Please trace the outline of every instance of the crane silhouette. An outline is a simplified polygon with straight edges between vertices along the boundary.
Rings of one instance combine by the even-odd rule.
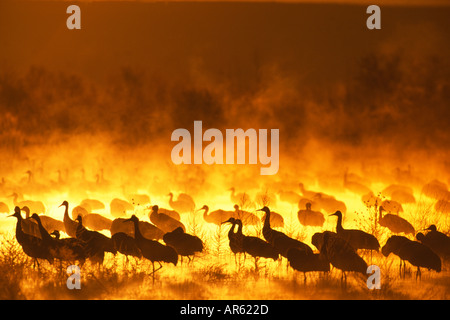
[[[239,219],[230,218],[228,222],[232,223],[232,228],[231,226],[230,232],[234,229],[235,225],[238,225],[238,229],[237,231],[230,240],[230,249],[232,246],[232,241],[235,248],[236,252],[242,252],[247,253],[252,256],[255,260],[255,270],[257,270],[257,262],[260,257],[273,259],[274,261],[278,259],[279,255],[277,250],[273,246],[267,242],[257,237],[243,235],[242,228],[243,230],[243,222]]]
[[[50,232],[54,231],[52,230],[65,231],[65,227],[63,221],[61,221],[45,215],[40,215],[40,220],[45,229],[49,232]],[[27,220],[30,216],[30,209],[26,206],[22,207],[21,210],[25,212]]]
[[[212,223],[217,225],[219,226],[225,221],[231,217],[235,217],[235,211],[228,211],[220,209],[213,211],[209,213],[209,207],[205,204],[203,207],[197,210],[198,211],[204,210],[203,217],[204,221],[208,223]]]
[[[232,217],[231,217],[227,220],[222,222],[222,224],[231,223],[231,227],[228,233],[229,245],[230,249],[233,253],[235,257],[235,264],[237,267],[237,262],[236,257],[237,259],[237,254],[243,253],[244,255],[244,264],[245,262],[245,252],[243,249],[242,239],[234,230],[237,223],[236,224],[236,219]]]
[[[111,236],[119,232],[122,232],[132,237],[135,237],[134,223],[128,219],[122,218],[115,218],[112,223],[110,230]],[[139,221],[139,228],[141,233],[145,238],[155,240],[159,240],[163,238],[164,232],[160,229],[154,225],[148,222],[144,221]]]
[[[69,205],[67,201],[63,201],[63,203],[58,207],[64,206],[65,208],[63,221],[66,234],[73,238],[77,238],[76,234],[78,226],[78,223],[70,218],[68,212]]]
[[[83,265],[87,256],[86,251],[86,244],[79,240],[74,238],[59,239],[59,237],[52,238],[48,232],[44,227],[41,220],[41,217],[34,213],[32,216],[33,219],[37,221],[42,238],[43,245],[47,247],[52,257],[57,259],[61,261],[74,261],[78,260],[82,266]]]
[[[287,253],[287,258],[291,267],[295,270],[303,272],[304,276],[304,283],[306,283],[306,273],[309,272],[321,271],[322,272],[328,272],[330,269],[330,263],[323,254],[309,254],[304,251],[294,247],[289,249]]]
[[[306,210],[299,210],[298,213],[298,219],[300,223],[304,226],[322,226],[325,221],[325,219],[322,213],[318,211],[315,211],[311,210],[311,203],[307,202],[309,203],[306,203]]]
[[[127,212],[128,211],[132,211],[134,210],[134,206],[130,203],[128,201],[117,198],[114,198],[110,203],[110,213],[113,217],[118,218],[125,216],[126,216]]]
[[[450,260],[450,237],[441,232],[437,231],[436,225],[430,225],[426,230],[430,230],[425,235],[422,233],[418,233],[416,236],[417,240],[429,247],[444,260]]]
[[[378,251],[380,247],[378,240],[372,235],[365,232],[361,230],[353,229],[344,229],[342,226],[342,214],[339,210],[329,216],[338,216],[336,230],[337,235],[347,241],[355,250],[360,249],[365,249],[374,250]]]
[[[112,239],[96,231],[92,231],[87,229],[83,226],[83,218],[80,216],[77,217],[78,224],[76,232],[76,239],[86,242],[86,249],[87,257],[92,261],[101,265],[104,260],[104,256],[105,252],[110,252],[116,254],[117,252],[115,248]]]
[[[14,198],[13,199],[14,206],[19,206],[20,208],[26,206],[32,210],[33,212],[40,213],[45,213],[46,211],[44,204],[40,201],[26,200],[21,201],[17,201],[19,196],[18,193],[14,192],[9,196]]]
[[[413,226],[406,220],[402,218],[397,215],[389,214],[382,215],[383,210],[384,210],[383,206],[379,206],[379,216],[378,223],[382,226],[388,228],[391,232],[396,233],[415,234],[415,230]]]
[[[143,257],[151,261],[152,265],[152,271],[153,283],[154,279],[155,272],[162,268],[161,262],[173,263],[175,266],[177,265],[178,257],[176,250],[169,246],[166,246],[154,240],[146,239],[141,233],[139,227],[139,219],[135,215],[131,215],[133,216],[128,220],[134,223],[135,232],[134,232],[137,245],[141,251]],[[155,270],[154,262],[159,262],[159,268]]]
[[[234,217],[237,219],[239,219],[249,225],[257,225],[261,222],[260,221],[257,216],[250,212],[249,211],[241,210],[238,204],[235,204],[234,206],[235,212]]]
[[[336,268],[342,271],[341,282],[342,283],[346,284],[347,279],[346,272],[357,272],[365,275],[367,270],[367,263],[357,254],[355,250],[346,240],[342,238],[336,233],[328,231],[321,233],[317,233],[313,235],[312,240],[313,245],[316,246],[322,255]]]
[[[432,251],[429,247],[419,242],[410,240],[406,237],[393,235],[389,238],[383,247],[382,250],[383,255],[387,257],[391,253],[395,254],[403,261],[407,261],[417,268],[416,279],[421,277],[420,267],[421,267],[441,272],[441,261],[438,255]]]
[[[295,247],[306,252],[306,253],[311,254],[313,253],[310,247],[304,243],[289,237],[282,232],[272,229],[270,225],[270,210],[266,205],[261,209],[257,210],[265,212],[264,223],[262,233],[267,242],[268,242],[278,250],[276,251],[284,257],[287,257],[287,252],[290,248]]]
[[[22,218],[20,209],[17,205],[14,209],[14,214],[10,215],[10,217],[17,217],[16,232],[16,240],[21,246],[25,254],[33,259],[34,263],[33,265],[37,264],[39,269],[39,263],[38,259],[44,259],[52,264],[54,259],[50,252],[48,248],[44,243],[42,239],[33,236],[29,234],[23,232],[22,228],[22,224],[23,218]]]
[[[181,213],[186,213],[193,212],[195,209],[195,203],[191,196],[185,193],[180,193],[178,196],[177,200],[173,201],[173,193],[171,192],[168,194],[169,198],[169,206],[174,210]]]
[[[202,241],[199,237],[185,233],[185,232],[180,226],[174,230],[166,233],[163,237],[163,241],[169,246],[173,247],[180,256],[187,256],[190,263],[191,259],[190,256],[194,256],[196,252],[202,252],[204,247]]]
[[[123,232],[118,232],[114,234],[113,234],[111,238],[112,241],[114,246],[114,249],[126,256],[126,263],[128,260],[128,256],[132,256],[137,258],[141,258],[142,254],[139,248],[135,239],[127,234]]]
[[[183,223],[163,213],[158,212],[159,208],[157,205],[154,205],[151,210],[152,210],[149,216],[151,222],[154,224],[165,233],[170,232],[178,228],[181,228],[185,233],[186,229]]]

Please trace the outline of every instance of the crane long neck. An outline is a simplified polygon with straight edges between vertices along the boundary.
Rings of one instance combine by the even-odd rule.
[[[383,208],[381,207],[379,207],[379,221],[382,220],[383,216],[382,218],[382,214]]]
[[[265,215],[265,218],[263,228],[266,229],[271,229],[270,222],[270,211],[267,211]]]
[[[39,230],[42,238],[44,242],[52,242],[54,240],[49,234],[45,228],[44,228],[40,219],[34,219],[37,221]]]
[[[234,234],[235,234],[234,231],[236,223],[235,220],[232,224],[232,225],[228,233],[228,238],[231,240]]]
[[[342,226],[342,215],[338,215],[336,230],[338,232],[339,232],[344,230]]]
[[[19,234],[19,236],[23,234],[24,233],[22,229],[22,221],[23,219],[20,213],[19,213],[17,217],[16,232],[16,238]]]
[[[238,229],[236,233],[237,235],[241,236],[243,235],[242,228],[243,230],[243,226],[242,221],[236,221],[237,226],[238,224]]]
[[[135,233],[135,238],[136,240],[140,240],[144,238],[141,233],[139,229],[139,221],[134,220],[133,223],[134,223]]]
[[[206,220],[208,216],[208,214],[209,208],[207,207],[204,208],[203,218]]]

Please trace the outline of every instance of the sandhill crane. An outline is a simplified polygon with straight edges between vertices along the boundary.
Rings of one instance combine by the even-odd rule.
[[[80,216],[77,217],[78,224],[76,232],[76,239],[86,242],[86,249],[87,257],[92,261],[96,263],[102,264],[104,259],[104,252],[110,252],[114,254],[117,252],[111,239],[104,235],[96,231],[92,231],[87,229],[83,226],[83,218]]]
[[[83,199],[79,206],[83,207],[84,208],[89,212],[91,212],[97,210],[101,210],[105,209],[105,204],[99,200],[95,199]]]
[[[89,212],[87,208],[91,209],[89,208],[91,207],[87,205],[83,206],[79,205],[72,209],[71,215],[72,219],[74,219],[75,220],[78,216],[79,215],[83,217],[90,213]]]
[[[344,229],[342,226],[342,214],[339,210],[329,216],[338,216],[336,229],[337,235],[347,241],[355,250],[360,249],[365,249],[374,250],[378,251],[380,247],[378,240],[372,235],[360,230],[354,229]]]
[[[357,181],[351,181],[348,177],[348,170],[346,170],[344,174],[344,179],[343,184],[345,189],[349,190],[351,192],[356,194],[360,196],[362,196],[371,192],[370,188],[369,188],[363,184]]]
[[[385,196],[392,198],[392,195],[397,192],[399,192],[412,195],[413,194],[413,190],[411,187],[403,185],[397,184],[392,184],[390,185],[381,191],[381,193],[384,197]]]
[[[230,218],[230,219],[223,223],[231,222],[232,226],[229,232],[230,248],[235,254],[241,252],[250,254],[251,256],[255,258],[255,269],[257,269],[257,260],[259,257],[270,258],[274,260],[274,261],[278,259],[279,255],[278,250],[274,248],[271,244],[257,237],[243,235],[242,229],[243,227],[242,221],[239,219]],[[232,233],[233,229],[236,224],[238,225],[238,229],[236,233]]]
[[[183,232],[187,231],[183,223],[163,213],[159,213],[159,207],[156,205],[154,205],[151,210],[152,210],[150,214],[149,215],[150,221],[154,224],[165,233],[170,232],[178,228],[182,228]]]
[[[434,206],[435,211],[439,213],[448,214],[450,213],[450,201],[442,199],[441,199],[437,201]]]
[[[347,209],[345,203],[339,200],[338,200],[331,196],[322,194],[320,194],[322,193],[318,194],[312,199],[316,205],[316,210],[322,209],[323,210],[328,213],[333,212],[337,210],[345,213]]]
[[[113,221],[99,214],[95,213],[89,213],[89,214],[82,216],[84,226],[94,231],[109,230],[110,230]]]
[[[162,268],[161,262],[173,263],[175,266],[177,265],[178,257],[176,250],[169,246],[165,246],[157,241],[146,239],[141,233],[139,227],[139,219],[135,215],[131,215],[133,216],[128,220],[133,222],[135,231],[135,236],[136,242],[138,246],[141,251],[143,257],[151,261],[152,263],[152,270],[153,282],[155,272]],[[154,262],[158,262],[161,266],[155,270]]]
[[[10,211],[8,206],[4,202],[0,202],[0,213],[9,213]]]
[[[358,255],[353,247],[345,240],[335,233],[328,231],[324,231],[326,232],[313,234],[312,243],[318,248],[320,252],[333,266],[342,271],[341,281],[346,282],[346,276],[345,272],[358,272],[366,276],[367,267],[367,263]]]
[[[446,260],[450,260],[450,237],[441,232],[437,231],[436,225],[430,225],[426,230],[430,231],[424,235],[421,232],[416,235],[417,240],[431,248],[432,250],[442,258]]]
[[[416,203],[416,200],[412,192],[411,193],[401,190],[397,190],[392,193],[390,197],[392,200],[397,202],[401,204],[409,204]]]
[[[404,211],[402,206],[399,202],[392,200],[385,200],[381,202],[381,206],[385,209],[384,210],[390,213],[394,213],[398,215],[399,213]]]
[[[307,203],[306,206],[306,210],[299,210],[298,213],[298,219],[300,223],[304,226],[322,226],[325,221],[325,219],[322,213],[318,211],[315,211],[311,210],[311,203]]]
[[[238,204],[235,204],[234,206],[235,212],[234,217],[237,219],[239,219],[249,225],[258,225],[260,221],[260,219],[254,214],[248,211],[242,210],[240,208]]]
[[[209,213],[209,208],[207,205],[205,205],[197,211],[204,210],[203,217],[204,221],[208,223],[212,223],[217,225],[219,226],[225,221],[231,217],[235,217],[235,212],[233,211],[228,211],[220,209],[213,211]]]
[[[163,237],[163,241],[168,245],[174,248],[180,256],[187,256],[190,262],[190,256],[194,256],[196,252],[202,252],[203,248],[204,248],[202,240],[199,237],[185,233],[185,232],[180,226],[172,231],[166,233]]]
[[[421,192],[428,197],[437,200],[443,199],[446,200],[450,199],[450,193],[448,190],[448,186],[444,183],[437,180],[433,180],[423,186]]]
[[[53,258],[55,258],[61,261],[74,261],[78,260],[82,266],[86,258],[86,244],[79,240],[74,238],[59,239],[59,237],[52,238],[48,232],[44,227],[41,221],[41,217],[34,213],[31,217],[38,222],[39,229],[42,236],[43,243],[48,249]]]
[[[168,194],[169,198],[169,206],[174,210],[181,213],[189,213],[194,211],[195,209],[195,203],[191,196],[187,195],[189,194],[181,193],[179,194],[177,200],[173,201],[173,193],[171,192]]]
[[[257,210],[265,212],[265,216],[263,228],[262,233],[267,242],[268,242],[277,249],[278,253],[287,258],[287,252],[290,248],[295,247],[305,251],[309,254],[313,253],[311,248],[307,245],[297,240],[293,239],[289,237],[285,234],[279,231],[272,229],[270,223],[270,209],[266,206],[261,209]]]
[[[378,206],[378,204],[382,202],[381,198],[379,196],[375,196],[373,192],[372,191],[367,194],[363,195],[361,198],[361,200],[365,206],[370,207]]]
[[[58,207],[65,206],[64,216],[63,221],[66,234],[73,238],[76,238],[76,234],[78,226],[78,223],[70,218],[68,212],[69,205],[67,201],[63,201],[63,203]]]
[[[21,219],[21,223],[22,229],[25,233],[41,239],[42,239],[41,234],[39,230],[39,227],[36,221],[30,217],[29,211],[28,207],[25,206],[20,210],[25,212],[26,214],[25,219]],[[28,211],[24,210],[23,209],[23,208],[28,209]]]
[[[304,185],[303,183],[299,183],[299,187],[303,197],[310,199],[311,199],[321,193],[313,191],[312,191],[305,189]]]
[[[110,214],[116,218],[118,218],[123,217],[127,215],[127,211],[134,211],[134,206],[130,203],[124,200],[116,198],[114,198],[110,203]]]
[[[52,232],[53,230],[64,231],[65,231],[65,229],[64,222],[45,215],[40,215],[40,220],[43,226],[48,232]],[[25,206],[20,209],[26,213],[26,218],[27,220],[30,216],[30,209],[26,206]]]
[[[174,219],[179,221],[181,220],[181,216],[180,215],[177,211],[164,208],[159,207],[158,209],[158,213],[162,213],[169,216],[170,217]]]
[[[319,271],[326,272],[330,271],[330,264],[323,254],[308,254],[304,251],[296,248],[290,248],[287,253],[287,258],[291,267],[295,270],[299,271],[304,273],[304,281],[306,284],[306,272],[310,272]]]
[[[18,194],[15,192],[9,196],[14,198],[13,199],[14,206],[18,206],[21,208],[25,206],[27,206],[34,213],[40,213],[44,214],[46,211],[44,204],[40,201],[26,200],[21,201],[17,201],[18,199]]]
[[[279,193],[278,194],[280,201],[286,202],[292,204],[298,204],[302,197],[297,193],[293,191],[287,191],[281,190],[277,192]]]
[[[110,231],[112,236],[113,235],[119,232],[122,232],[134,238],[134,226],[133,222],[128,219],[122,218],[118,218],[113,220]],[[145,238],[155,240],[159,240],[163,238],[164,232],[160,229],[154,225],[148,222],[144,221],[139,221],[139,228],[141,233]]]
[[[429,247],[421,243],[416,241],[412,241],[405,237],[401,236],[391,236],[383,247],[382,250],[383,255],[387,257],[390,253],[394,253],[395,255],[399,256],[401,260],[405,260],[409,262],[413,265],[417,267],[416,278],[421,276],[420,267],[434,270],[440,273],[441,269],[441,261],[438,255],[432,251]]]
[[[260,257],[273,259],[274,261],[279,258],[279,254],[277,249],[273,246],[267,242],[257,237],[243,235],[242,228],[243,230],[243,222],[239,219],[234,220],[238,226],[237,236],[242,239],[242,248],[244,252],[249,254],[255,258],[255,269],[257,269],[257,259]]]
[[[235,204],[239,204],[240,206],[251,207],[254,205],[250,197],[247,193],[244,192],[236,193],[236,191],[234,187],[230,188],[229,191],[231,191],[230,198],[231,202]]]
[[[233,253],[235,257],[235,263],[237,266],[237,262],[236,257],[238,253],[244,253],[244,259],[245,257],[245,251],[243,250],[242,237],[241,237],[235,232],[234,231],[236,224],[236,219],[233,217],[231,217],[227,220],[222,222],[221,224],[231,223],[232,225],[228,233],[229,245],[230,249]]]
[[[134,238],[123,232],[119,232],[112,235],[111,239],[114,245],[114,249],[121,253],[125,255],[127,260],[129,255],[134,257],[141,258],[142,254]]]
[[[142,206],[145,205],[150,204],[150,197],[146,194],[133,193],[131,194],[126,194],[125,197],[129,203],[133,204],[134,205],[138,205]]]
[[[23,219],[21,215],[20,209],[17,205],[14,210],[14,214],[9,217],[17,217],[16,232],[16,236],[17,242],[21,245],[23,250],[25,254],[33,259],[35,264],[36,262],[39,268],[39,263],[37,259],[46,259],[49,263],[53,264],[53,257],[50,253],[48,247],[44,244],[42,239],[33,236],[28,234],[24,233],[22,229],[22,223]]]
[[[415,235],[415,230],[413,226],[406,220],[396,215],[389,214],[385,214],[383,218],[382,213],[384,209],[383,206],[379,206],[379,216],[378,223],[382,226],[388,228],[391,232],[396,233],[402,233]]]

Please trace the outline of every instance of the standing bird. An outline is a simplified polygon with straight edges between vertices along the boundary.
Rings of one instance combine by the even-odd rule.
[[[88,228],[94,231],[109,230],[110,230],[112,224],[111,220],[99,214],[95,213],[89,213],[83,216],[82,215],[84,225]]]
[[[204,210],[203,217],[204,221],[208,223],[212,223],[217,225],[219,226],[228,219],[235,216],[235,212],[233,211],[228,211],[220,209],[213,211],[209,213],[209,208],[207,205],[205,205],[197,211]]]
[[[44,243],[42,239],[33,236],[29,234],[24,233],[22,229],[22,224],[23,218],[22,218],[20,209],[17,205],[14,210],[14,214],[9,217],[17,217],[16,232],[16,236],[17,242],[21,245],[24,252],[27,256],[31,257],[38,266],[39,268],[39,263],[37,259],[46,259],[49,263],[53,264],[53,257],[50,252],[48,248]]]
[[[287,252],[290,248],[294,247],[304,251],[309,254],[313,253],[311,248],[306,244],[294,239],[289,237],[285,234],[279,231],[272,229],[270,223],[270,209],[266,206],[261,209],[256,210],[265,212],[264,224],[262,233],[267,242],[276,248],[278,253],[287,258]]]
[[[437,254],[443,259],[450,260],[450,237],[441,232],[437,231],[436,225],[430,225],[426,230],[430,231],[424,235],[422,233],[418,233],[416,237],[420,242],[429,247]]]
[[[243,230],[243,222],[239,219],[234,220],[238,226],[237,237],[241,239],[242,247],[243,251],[249,254],[255,258],[255,269],[257,269],[257,259],[260,257],[273,259],[274,261],[279,258],[279,254],[277,249],[267,242],[257,237],[243,235],[242,228]]]
[[[172,247],[163,245],[157,241],[146,239],[141,233],[139,227],[139,219],[135,215],[131,215],[133,216],[127,221],[131,221],[134,223],[135,235],[136,243],[141,251],[143,257],[151,261],[152,263],[152,269],[153,282],[155,272],[162,268],[161,262],[173,263],[176,267],[178,259],[177,252]],[[158,262],[161,266],[155,270],[154,262]]]
[[[84,208],[89,212],[91,212],[97,210],[101,210],[105,209],[105,204],[99,200],[95,199],[83,199],[79,206]]]
[[[149,216],[151,222],[154,224],[165,233],[170,232],[178,228],[181,228],[185,233],[186,229],[183,223],[163,213],[159,213],[159,207],[156,205],[154,205],[151,212]]]
[[[380,247],[378,240],[372,235],[360,230],[354,229],[344,229],[342,226],[342,214],[339,210],[329,216],[338,216],[336,230],[337,235],[347,241],[355,250],[360,249],[365,249],[374,250],[378,251]]]
[[[401,260],[405,260],[409,262],[413,265],[417,267],[416,278],[421,276],[420,267],[434,270],[440,273],[441,269],[441,261],[438,255],[432,251],[429,247],[421,243],[416,241],[412,241],[405,237],[401,236],[391,236],[383,247],[382,250],[383,255],[387,257],[390,253],[394,253],[395,255],[399,256]]]
[[[78,260],[82,266],[83,265],[87,256],[86,253],[86,244],[78,239],[73,238],[59,239],[59,231],[58,233],[58,237],[52,238],[48,232],[44,227],[41,221],[41,217],[34,213],[32,216],[33,219],[37,221],[42,238],[43,243],[48,249],[53,258],[55,258],[61,261],[74,261]]]
[[[17,201],[19,195],[15,192],[9,196],[13,197],[13,202],[15,206],[19,206],[21,208],[25,206],[29,207],[32,212],[40,213],[44,214],[46,211],[44,204],[40,201],[26,200],[21,201]]]
[[[117,233],[122,232],[132,237],[135,237],[134,231],[134,226],[133,222],[128,219],[118,218],[113,220],[110,230],[111,236]],[[141,233],[144,237],[148,239],[159,240],[163,238],[164,232],[160,229],[154,225],[148,222],[144,221],[139,221],[139,228]]]
[[[384,209],[383,206],[379,206],[379,216],[378,223],[382,226],[388,228],[391,232],[396,233],[402,233],[415,235],[415,230],[413,226],[406,220],[396,215],[390,214],[385,214],[383,218],[382,213]]]
[[[195,203],[191,196],[188,196],[190,195],[184,193],[180,193],[176,201],[173,200],[173,193],[171,192],[167,195],[170,197],[169,200],[169,206],[174,210],[181,213],[189,213],[194,211],[195,209]]]
[[[232,225],[228,233],[229,245],[230,249],[233,253],[235,257],[235,263],[237,266],[236,255],[240,253],[245,253],[244,249],[243,248],[242,239],[243,238],[238,236],[237,232],[234,232],[235,227],[237,223],[236,224],[236,219],[232,217],[231,217],[227,220],[222,222],[222,224],[229,223],[233,224]]]
[[[341,282],[346,282],[346,276],[345,272],[357,272],[366,275],[367,267],[367,263],[359,256],[351,245],[337,234],[329,231],[324,231],[326,232],[313,234],[312,243],[318,248],[320,252],[333,266],[342,271]]]
[[[65,231],[65,229],[64,222],[45,215],[40,215],[42,216],[39,216],[43,226],[48,232],[51,232],[55,230],[61,231]],[[21,210],[25,212],[27,220],[30,216],[30,209],[26,206],[22,207]]]
[[[113,234],[111,238],[112,241],[114,246],[114,249],[126,256],[127,262],[128,260],[128,255],[133,256],[138,258],[142,258],[142,254],[134,238],[123,232],[118,232],[114,234]]]
[[[104,235],[96,231],[92,231],[87,229],[83,226],[82,217],[78,216],[77,218],[78,224],[76,232],[76,239],[86,242],[86,249],[87,257],[92,261],[96,263],[102,264],[104,259],[104,252],[110,252],[116,255],[117,251],[114,247],[114,244],[111,239]]]
[[[196,252],[202,252],[204,247],[202,242],[200,238],[196,236],[188,234],[180,227],[179,227],[174,230],[166,233],[163,237],[164,242],[175,249],[177,253],[181,256],[187,256],[190,262],[191,261],[190,256],[194,256]]]
[[[315,211],[311,210],[311,203],[307,203],[306,206],[306,210],[302,210],[298,211],[298,219],[300,223],[304,226],[319,226],[321,227],[325,221],[325,219],[322,213],[318,211]]]
[[[295,270],[299,271],[304,273],[304,281],[306,284],[306,272],[310,272],[319,271],[326,272],[330,271],[330,264],[323,254],[308,254],[304,251],[296,248],[290,248],[287,253],[287,258],[291,267]]]
[[[68,209],[69,205],[67,201],[63,201],[63,203],[58,207],[65,206],[64,219],[63,217],[64,226],[66,234],[73,238],[77,238],[76,234],[78,226],[78,223],[70,218],[68,213]]]
[[[0,202],[0,213],[9,213],[10,211],[8,206],[4,202]]]
[[[110,212],[113,217],[117,218],[122,217],[127,215],[127,211],[134,211],[134,206],[130,203],[127,201],[121,199],[115,198],[110,202]]]

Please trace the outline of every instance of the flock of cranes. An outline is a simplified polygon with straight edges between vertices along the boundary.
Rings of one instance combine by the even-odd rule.
[[[203,240],[186,232],[186,227],[180,220],[181,214],[203,211],[204,222],[219,226],[230,224],[228,236],[230,250],[236,255],[249,255],[255,259],[255,270],[259,258],[277,260],[284,256],[293,269],[304,273],[306,279],[306,272],[329,272],[330,265],[342,271],[342,280],[346,281],[346,272],[357,272],[366,275],[367,263],[360,255],[361,250],[380,251],[385,257],[392,253],[401,259],[400,274],[406,261],[417,268],[416,276],[420,276],[420,267],[440,272],[442,268],[441,262],[450,259],[450,238],[432,225],[422,233],[417,233],[411,223],[398,215],[402,212],[401,203],[391,199],[378,207],[378,224],[390,230],[392,235],[382,248],[377,238],[373,235],[358,229],[345,229],[343,225],[343,213],[347,212],[346,204],[329,195],[308,190],[300,183],[301,196],[291,192],[280,193],[280,200],[289,202],[296,201],[301,208],[298,212],[298,220],[302,226],[323,227],[325,216],[322,211],[335,213],[327,215],[337,217],[335,232],[330,231],[316,232],[310,242],[317,248],[316,252],[307,244],[291,237],[280,230],[284,227],[284,220],[282,215],[272,211],[266,206],[253,212],[243,210],[236,204],[233,210],[210,210],[207,204],[195,211],[195,202],[189,195],[181,193],[175,201],[172,193],[168,194],[170,209],[165,209],[155,205],[148,207],[150,223],[139,219],[135,213],[133,204],[128,201],[116,198],[110,204],[112,220],[92,211],[105,209],[105,205],[96,199],[86,199],[72,209],[72,216],[69,215],[69,204],[66,200],[59,206],[64,208],[63,221],[45,215],[45,207],[41,201],[18,201],[18,193],[11,194],[15,206],[13,217],[17,217],[16,238],[25,253],[39,265],[39,258],[51,262],[55,260],[85,263],[86,258],[99,266],[103,263],[106,252],[128,256],[149,260],[152,264],[152,277],[162,267],[162,263],[171,263],[176,266],[180,257],[191,258],[204,250]],[[344,187],[357,194],[366,202],[374,201],[378,204],[379,199],[357,182],[350,181],[346,175]],[[405,203],[413,201],[410,189],[393,185],[385,191]],[[230,198],[233,202],[250,203],[250,197],[245,193],[237,193],[232,187]],[[244,235],[243,226],[260,227],[262,222],[262,238]],[[428,184],[422,189],[431,194],[444,194],[443,186],[436,184]],[[141,195],[139,202],[149,204],[149,196]],[[0,211],[8,211],[7,205],[0,202]],[[66,233],[69,238],[60,238],[60,232]],[[110,232],[111,238],[103,234],[106,229]],[[416,237],[417,241],[400,235]],[[263,212],[263,217],[258,216],[257,212]],[[25,212],[25,220],[20,213]]]

